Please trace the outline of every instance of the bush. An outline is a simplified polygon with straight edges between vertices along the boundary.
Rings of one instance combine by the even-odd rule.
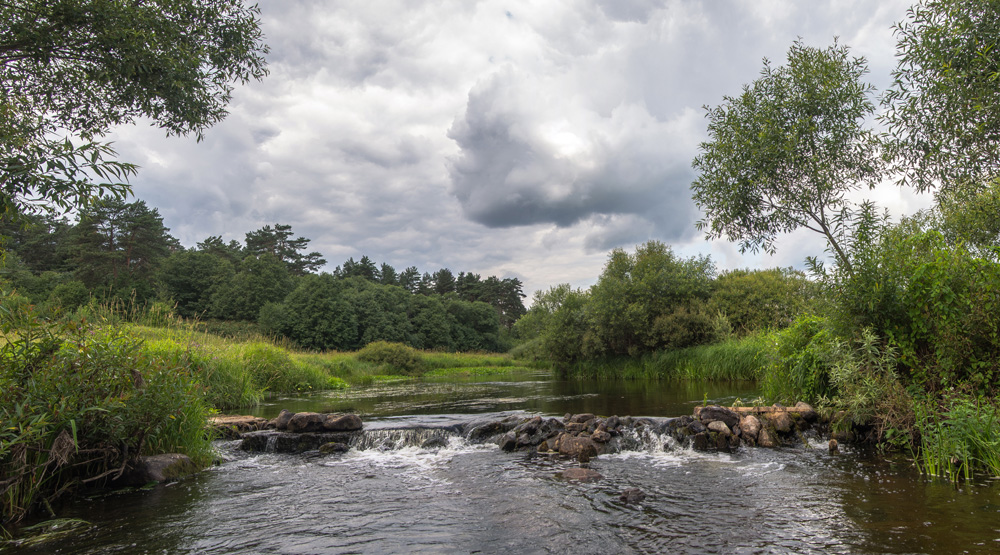
[[[402,344],[379,341],[368,344],[357,353],[357,358],[362,361],[386,366],[394,371],[407,375],[417,375],[423,371],[424,365],[420,353],[414,349]]]
[[[76,322],[55,323],[39,320],[27,307],[12,307],[3,299],[0,323],[4,343],[0,346],[0,477],[0,504],[4,521],[16,521],[39,505],[48,506],[52,500],[80,485],[107,479],[138,455],[166,452],[186,453],[200,465],[210,461],[211,446],[205,432],[208,411],[198,386],[188,370],[142,352],[140,340],[121,328],[98,329]]]
[[[770,334],[771,342],[770,360],[762,373],[761,382],[762,395],[771,400],[786,403],[793,403],[799,401],[815,402],[822,396],[831,396],[833,392],[830,385],[830,370],[842,355],[835,337],[829,329],[827,321],[817,316],[805,316],[799,318],[787,329]]]

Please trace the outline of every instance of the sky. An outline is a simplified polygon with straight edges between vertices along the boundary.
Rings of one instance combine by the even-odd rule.
[[[243,241],[246,232],[277,223],[289,224],[329,261],[326,271],[364,255],[402,270],[410,265],[431,273],[441,268],[521,279],[526,294],[561,283],[585,288],[595,283],[612,248],[632,249],[651,239],[662,240],[683,256],[710,255],[720,269],[802,266],[806,256],[823,254],[823,238],[805,230],[781,237],[775,255],[743,254],[727,240],[707,241],[694,225],[702,216],[691,199],[692,161],[707,138],[704,105],[715,106],[758,77],[765,57],[780,65],[797,37],[809,46],[828,47],[836,37],[870,65],[868,79],[880,91],[887,89],[896,60],[892,24],[905,18],[910,1],[878,0],[787,1],[783,0],[395,0],[262,0],[260,17],[268,46],[269,77],[236,88],[227,119],[209,130],[200,144],[192,137],[165,137],[162,130],[141,125],[119,128],[112,138],[121,158],[142,166],[131,182],[137,197],[158,209],[172,235],[189,247],[211,235]],[[929,205],[929,200],[887,183],[867,194],[899,217]]]

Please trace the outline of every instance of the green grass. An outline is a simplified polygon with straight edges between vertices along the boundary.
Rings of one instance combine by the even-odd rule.
[[[479,376],[506,375],[516,373],[538,371],[535,369],[523,366],[511,366],[480,366],[440,368],[427,372],[423,377],[458,377]]]
[[[607,379],[685,381],[754,381],[758,379],[767,353],[767,340],[765,335],[754,335],[740,339],[731,339],[718,343],[649,354],[639,358],[625,357],[609,359],[583,361],[575,364],[569,371],[569,375],[575,377]]]

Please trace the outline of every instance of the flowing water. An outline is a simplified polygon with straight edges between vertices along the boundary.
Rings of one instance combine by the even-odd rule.
[[[83,553],[267,553],[282,554],[381,553],[1000,553],[1000,487],[990,480],[954,487],[943,481],[922,479],[905,459],[887,460],[848,450],[832,456],[820,445],[775,449],[744,449],[732,454],[695,452],[676,448],[655,436],[634,438],[635,450],[597,457],[588,465],[604,478],[591,484],[562,480],[560,473],[578,462],[500,451],[495,445],[467,443],[454,425],[513,414],[559,416],[569,412],[661,417],[687,414],[705,399],[723,404],[756,396],[751,389],[727,386],[557,381],[541,374],[504,378],[434,381],[354,388],[350,390],[275,401],[258,409],[258,415],[272,417],[282,408],[323,412],[355,410],[365,421],[366,432],[346,454],[327,456],[240,452],[233,441],[218,444],[226,462],[196,476],[149,490],[77,501],[63,509],[61,516],[85,519],[94,525],[69,539],[9,552]],[[640,488],[647,496],[639,503],[624,503],[619,494],[630,488]],[[419,448],[430,437],[440,438],[435,447]]]

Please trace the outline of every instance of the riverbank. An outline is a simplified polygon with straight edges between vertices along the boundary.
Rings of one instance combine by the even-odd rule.
[[[422,352],[394,344],[376,344],[356,353],[308,353],[273,343],[263,337],[232,341],[181,326],[159,328],[132,324],[98,326],[81,321],[43,319],[27,305],[3,312],[0,322],[0,428],[0,523],[15,522],[35,510],[54,514],[52,503],[79,488],[119,480],[138,457],[170,453],[184,454],[200,469],[214,459],[210,436],[204,432],[210,412],[255,406],[271,395],[343,389],[349,385],[414,379],[427,373],[442,377],[470,374],[510,373],[520,368],[508,355]],[[401,365],[400,354],[409,362]]]

